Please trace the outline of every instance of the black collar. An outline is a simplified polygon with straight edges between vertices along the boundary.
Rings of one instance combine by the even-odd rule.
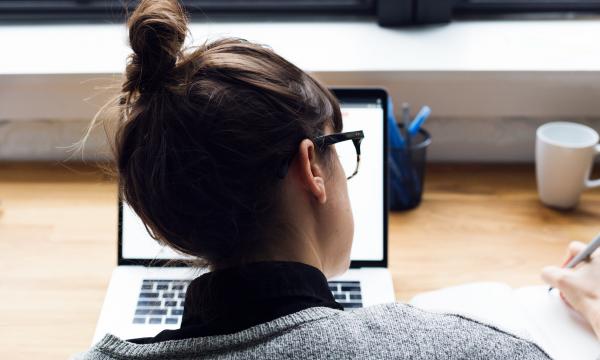
[[[336,302],[330,290],[326,279],[322,272],[311,266],[296,262],[257,262],[238,267],[209,272],[193,280],[187,288],[184,311],[181,328],[177,330],[165,330],[153,338],[134,339],[129,341],[143,343],[234,333],[311,307],[322,306],[343,310],[342,306]]]

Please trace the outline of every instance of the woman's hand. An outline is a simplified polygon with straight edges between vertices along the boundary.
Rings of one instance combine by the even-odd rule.
[[[572,308],[581,314],[590,324],[599,340],[600,338],[600,260],[598,252],[594,253],[589,261],[582,262],[573,269],[569,269],[562,267],[550,266],[543,269],[542,274],[542,279],[551,286],[560,290],[562,299]],[[578,242],[572,242],[568,248],[567,258],[563,266],[565,266],[570,260],[584,249],[585,244]]]

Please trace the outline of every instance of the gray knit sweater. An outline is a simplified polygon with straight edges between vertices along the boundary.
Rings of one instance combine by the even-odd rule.
[[[79,355],[74,359],[277,359],[471,359],[508,359],[512,360],[529,359],[550,359],[547,355],[535,344],[475,321],[455,315],[446,315],[430,313],[405,304],[386,304],[350,311],[342,311],[321,307],[310,308],[233,334],[161,342],[150,344],[136,344],[121,340],[109,334],[87,352]]]

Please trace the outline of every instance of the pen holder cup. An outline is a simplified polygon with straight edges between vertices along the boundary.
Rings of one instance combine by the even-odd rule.
[[[426,130],[420,129],[418,134],[412,137],[409,146],[402,148],[390,148],[388,163],[389,171],[389,204],[392,211],[410,210],[416,207],[420,204],[422,197],[425,172],[426,158],[426,151],[431,142],[431,136]],[[402,128],[401,124],[398,128]]]

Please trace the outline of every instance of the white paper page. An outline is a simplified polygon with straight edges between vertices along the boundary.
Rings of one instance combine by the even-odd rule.
[[[493,325],[497,328],[526,339],[532,339],[527,330],[527,325],[519,315],[512,288],[506,284],[493,282],[480,282],[456,286],[419,294],[412,299],[409,303],[425,310],[443,313],[450,313],[462,315],[481,322]]]
[[[548,293],[548,286],[534,286],[515,289],[514,294],[516,301],[520,304],[523,317],[527,320],[529,332],[537,343],[556,360],[591,360],[598,359],[600,355],[600,343],[596,338],[590,326],[577,313],[566,306],[559,296],[558,290]]]
[[[546,286],[525,287],[514,290],[504,283],[472,283],[419,294],[412,299],[410,303],[426,310],[438,312],[459,314],[494,326],[508,332],[535,342],[555,360],[593,360],[600,359],[600,344],[589,325],[576,313],[564,304],[556,291],[549,293]]]

